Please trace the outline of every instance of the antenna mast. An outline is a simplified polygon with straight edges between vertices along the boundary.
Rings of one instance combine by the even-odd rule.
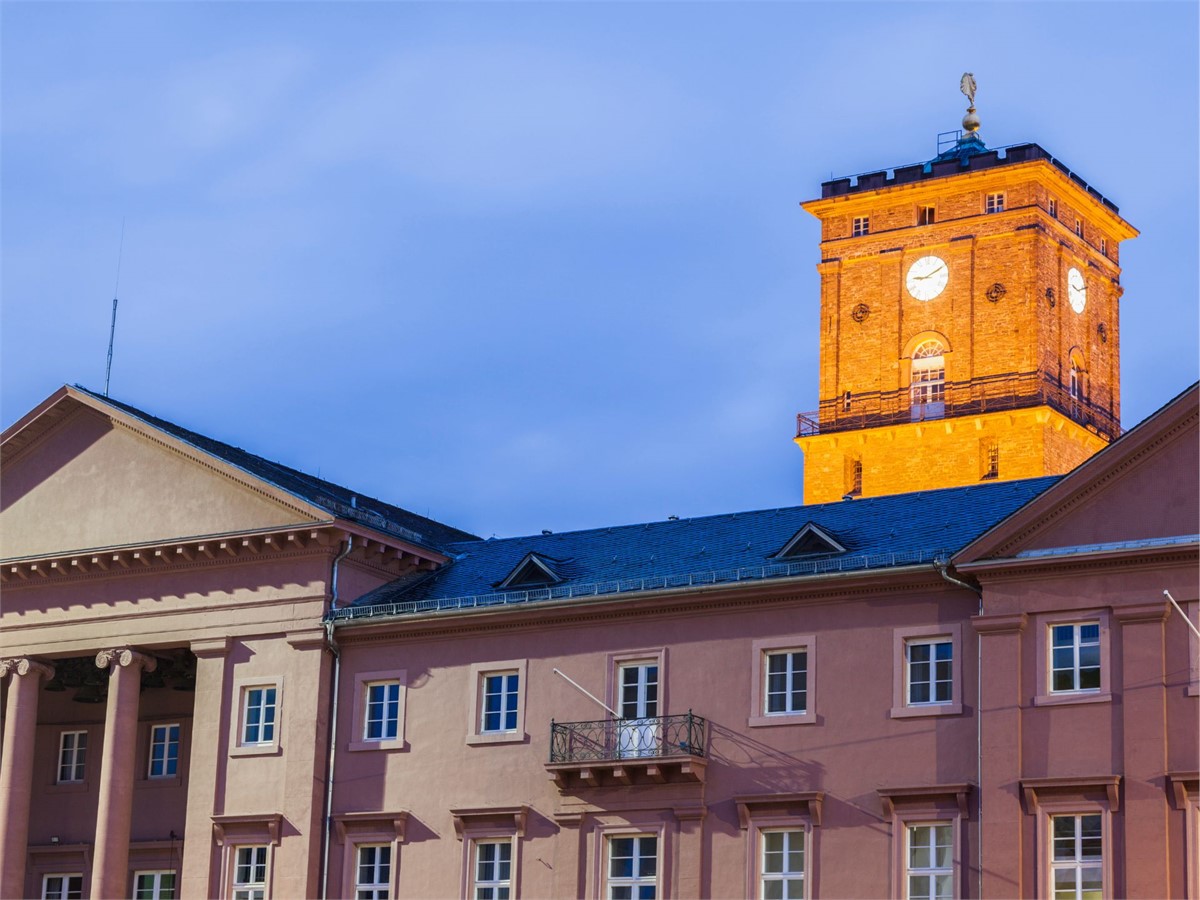
[[[118,301],[119,280],[121,263],[123,252],[123,241],[125,226],[125,217],[122,221],[116,273],[116,280],[112,305],[110,336],[108,345],[104,396],[108,398],[110,380]]]

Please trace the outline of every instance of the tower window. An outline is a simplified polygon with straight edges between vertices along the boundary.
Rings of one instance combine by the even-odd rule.
[[[993,480],[999,478],[1000,468],[1000,454],[998,442],[994,440],[983,441],[981,448],[981,480]]]
[[[845,459],[845,485],[844,496],[848,497],[855,496],[861,496],[862,490],[863,466],[860,458],[848,456]]]
[[[918,225],[927,225],[934,224],[936,220],[936,208],[933,206],[923,206],[918,208]]]
[[[1077,218],[1075,220],[1075,232],[1078,237],[1083,237],[1083,224],[1081,219]]]
[[[1058,213],[1058,206],[1056,198],[1051,197],[1048,201],[1048,211],[1050,216],[1057,219]]]
[[[844,393],[843,406],[844,411],[848,412],[851,410],[852,400],[852,394],[849,390]]]
[[[913,422],[931,418],[941,418],[945,412],[945,376],[944,347],[939,340],[927,340],[918,345],[912,355],[910,386],[911,412]]]
[[[863,236],[869,234],[870,230],[869,225],[869,217],[865,216],[853,217],[852,230],[852,236]]]
[[[1108,253],[1107,240],[1105,237],[1101,237],[1100,242],[1100,250],[1103,255],[1107,257]]]
[[[989,214],[1002,212],[1005,208],[1005,197],[1004,193],[991,193],[986,195],[985,211]]]

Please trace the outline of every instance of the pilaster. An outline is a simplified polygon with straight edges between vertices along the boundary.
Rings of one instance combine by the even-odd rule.
[[[192,641],[191,649],[197,660],[195,700],[191,754],[188,768],[189,781],[180,895],[184,897],[210,897],[218,895],[218,872],[213,840],[213,816],[224,813],[224,806],[218,808],[218,786],[225,778],[225,757],[223,751],[228,741],[228,715],[225,684],[226,660],[230,643],[227,638]]]

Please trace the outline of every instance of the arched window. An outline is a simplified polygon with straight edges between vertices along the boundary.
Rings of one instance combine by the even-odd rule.
[[[918,344],[912,352],[910,386],[911,412],[913,421],[932,418],[941,418],[945,412],[945,348],[941,342],[935,339],[929,339]]]
[[[1085,399],[1084,378],[1085,371],[1082,354],[1077,348],[1073,348],[1069,355],[1068,390],[1069,396],[1073,402],[1079,402]]]

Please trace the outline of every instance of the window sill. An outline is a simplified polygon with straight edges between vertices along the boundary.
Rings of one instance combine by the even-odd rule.
[[[172,776],[148,777],[138,780],[135,784],[136,788],[159,788],[180,787],[184,784],[181,775],[170,775]]]
[[[347,746],[347,752],[376,751],[407,751],[410,747],[404,739],[392,739],[390,740],[362,741],[351,742]]]
[[[907,718],[961,715],[963,711],[962,703],[944,703],[942,704],[918,705],[899,707],[893,707],[890,712],[891,718]]]
[[[1065,692],[1058,694],[1050,694],[1038,695],[1033,698],[1033,706],[1039,706],[1077,705],[1081,704],[1104,703],[1112,702],[1112,692],[1104,691],[1091,691],[1089,692]]]
[[[520,732],[502,732],[468,735],[466,739],[467,745],[509,744],[529,742],[528,735]]]
[[[281,755],[281,746],[277,743],[269,744],[257,744],[239,745],[231,747],[229,751],[229,756],[236,757],[267,756],[277,755]]]
[[[88,792],[90,785],[89,781],[68,782],[53,782],[48,786],[51,791],[66,793],[77,793]]]
[[[1200,696],[1200,684],[1191,684],[1187,686],[1186,695],[1188,696]]]
[[[815,712],[811,711],[803,714],[784,714],[753,716],[748,719],[748,727],[761,727],[816,724],[817,717]]]

